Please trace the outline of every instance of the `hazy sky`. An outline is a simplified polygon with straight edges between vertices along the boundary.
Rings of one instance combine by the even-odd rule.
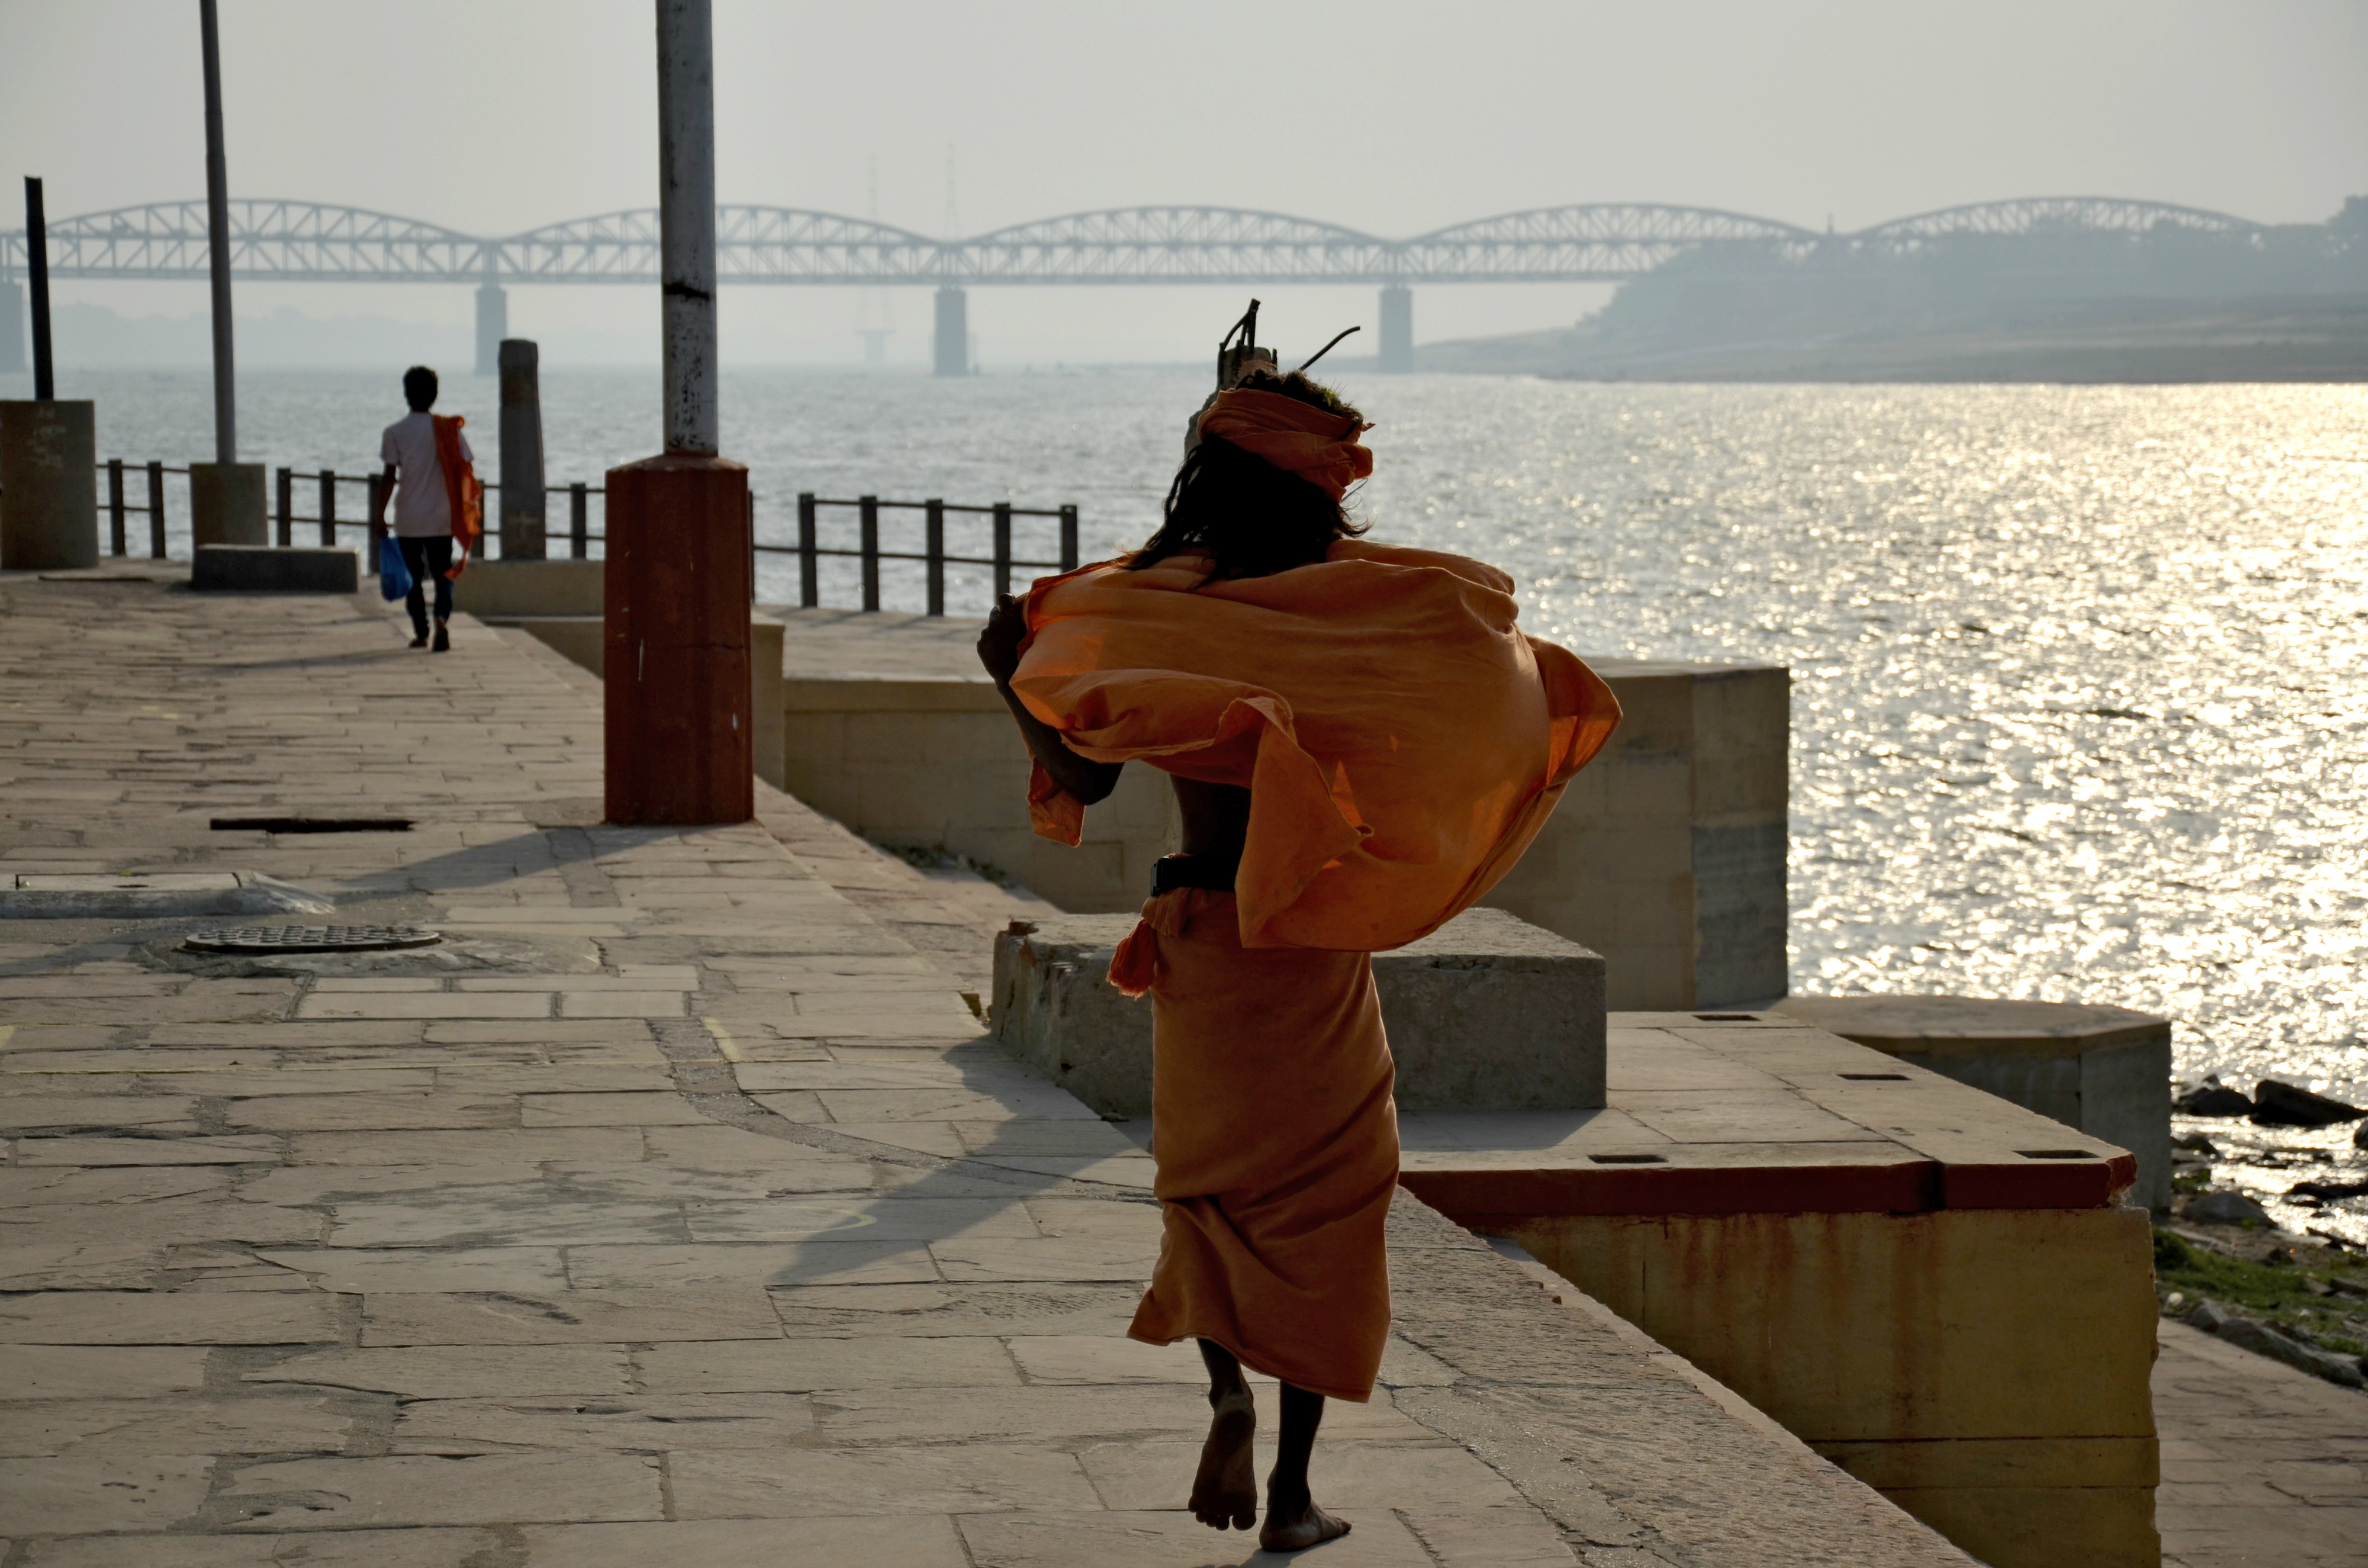
[[[2368,185],[2368,6],[2358,0],[1983,0],[1977,3],[895,3],[825,6],[716,0],[720,197],[863,214],[875,158],[882,218],[931,234],[946,229],[948,147],[954,149],[963,232],[1090,208],[1177,201],[1280,210],[1397,236],[1518,208],[1611,199],[1696,203],[1844,229],[1957,202],[2039,194],[2113,194],[2194,204],[2266,221],[2318,221]],[[233,195],[321,199],[496,233],[655,200],[653,10],[647,0],[222,0],[230,179]],[[53,215],[203,194],[198,0],[0,0],[0,175],[41,174]],[[971,318],[986,361],[1200,357],[1239,307],[1235,290],[973,290]],[[727,359],[854,358],[859,302],[852,290],[737,288],[722,303]],[[514,289],[512,330],[598,358],[655,353],[655,290]],[[1501,286],[1417,290],[1418,338],[1565,323],[1600,299],[1600,290]],[[240,313],[376,314],[464,329],[472,305],[465,288],[242,287]],[[1373,316],[1370,290],[1269,290],[1273,335],[1286,347]],[[62,283],[57,294],[131,312],[202,311],[202,286]],[[925,355],[928,301],[918,290],[891,298],[898,358]]]

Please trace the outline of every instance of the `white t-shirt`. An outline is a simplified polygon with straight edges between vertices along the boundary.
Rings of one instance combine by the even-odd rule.
[[[396,466],[398,481],[393,505],[394,531],[400,537],[443,537],[451,533],[450,502],[435,443],[431,415],[416,411],[385,429],[381,443],[381,461]],[[473,455],[463,431],[459,437],[461,455],[473,464]]]

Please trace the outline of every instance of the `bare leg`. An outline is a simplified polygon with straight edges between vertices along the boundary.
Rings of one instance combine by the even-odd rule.
[[[1214,1528],[1249,1529],[1255,1525],[1258,1502],[1252,1449],[1256,1420],[1253,1398],[1237,1359],[1223,1346],[1204,1338],[1197,1342],[1212,1380],[1210,1397],[1213,1415],[1189,1504],[1196,1518]]]
[[[1299,1551],[1347,1534],[1351,1527],[1323,1510],[1313,1503],[1307,1473],[1312,1449],[1324,1411],[1325,1397],[1286,1383],[1281,1385],[1282,1415],[1277,1462],[1268,1480],[1268,1517],[1260,1535],[1260,1547],[1269,1551]]]

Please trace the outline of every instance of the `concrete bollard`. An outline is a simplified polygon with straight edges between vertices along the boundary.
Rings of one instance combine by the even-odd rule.
[[[97,494],[94,403],[49,400],[0,402],[0,570],[77,569],[95,566],[98,561]]]
[[[511,338],[501,341],[498,349],[500,401],[499,427],[500,499],[498,534],[502,561],[546,559],[546,504],[542,426],[539,398],[539,347],[533,341]]]
[[[190,462],[192,551],[210,544],[263,545],[269,544],[266,465],[259,463],[205,463]]]
[[[603,639],[606,817],[612,824],[710,824],[748,821],[754,812],[752,682],[749,658],[751,578],[746,467],[717,456],[677,450],[609,471]]]

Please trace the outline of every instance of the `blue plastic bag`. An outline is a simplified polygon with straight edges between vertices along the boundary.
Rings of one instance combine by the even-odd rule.
[[[379,574],[381,595],[389,602],[405,597],[414,588],[414,582],[403,554],[398,537],[390,534],[382,537],[380,549]]]

